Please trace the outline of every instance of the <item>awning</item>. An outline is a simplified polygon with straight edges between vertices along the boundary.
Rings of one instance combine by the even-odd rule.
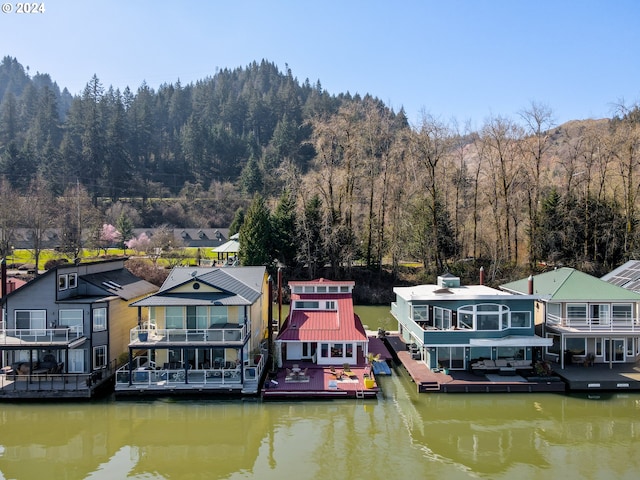
[[[469,339],[469,344],[472,346],[485,346],[508,347],[512,346],[517,347],[521,346],[528,347],[548,347],[553,345],[553,339],[549,338],[544,338],[537,336],[505,336],[507,337],[497,338]]]

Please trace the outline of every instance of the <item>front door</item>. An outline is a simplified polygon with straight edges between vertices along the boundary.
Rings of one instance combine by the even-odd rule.
[[[621,363],[625,362],[626,358],[625,351],[625,339],[605,339],[604,344],[605,361],[615,363]]]

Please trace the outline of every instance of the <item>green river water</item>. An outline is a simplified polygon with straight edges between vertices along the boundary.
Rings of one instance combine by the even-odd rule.
[[[547,394],[417,394],[408,376],[398,367],[390,377],[378,379],[383,391],[376,400],[265,402],[257,400],[181,400],[115,401],[109,398],[89,403],[0,403],[0,479],[396,479],[465,479],[469,478],[516,479],[636,479],[640,477],[640,394],[587,396]],[[362,320],[372,328],[392,328],[380,307],[371,307],[370,317]]]

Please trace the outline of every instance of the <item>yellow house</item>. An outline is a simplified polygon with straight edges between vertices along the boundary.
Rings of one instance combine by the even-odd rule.
[[[130,331],[129,364],[118,372],[116,379],[116,395],[125,395],[133,393],[164,394],[171,392],[191,393],[197,391],[251,394],[257,392],[258,383],[265,363],[268,309],[268,278],[265,267],[175,267],[158,292],[130,305],[140,309],[141,323]]]

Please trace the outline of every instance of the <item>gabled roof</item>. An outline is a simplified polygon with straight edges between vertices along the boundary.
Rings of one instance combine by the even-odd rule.
[[[251,305],[260,298],[266,269],[264,266],[251,266],[247,267],[175,267],[171,272],[157,293],[132,304],[132,306],[169,306],[192,305]],[[200,283],[211,287],[217,291],[195,289],[191,291],[186,291],[180,288],[193,283]]]
[[[640,294],[622,288],[572,268],[563,267],[558,269],[533,276],[533,293],[546,300],[563,301],[614,301],[619,300],[640,301]],[[523,294],[527,294],[529,290],[527,278],[508,283],[501,286],[504,290]]]
[[[354,312],[351,294],[335,294],[333,295],[304,295],[304,300],[317,299],[335,301],[337,310],[316,310],[306,309],[300,310],[296,309],[292,310],[276,340],[289,341],[318,342],[364,342],[368,340],[360,319]],[[297,297],[292,294],[292,301]]]
[[[117,296],[127,301],[145,295],[149,294],[157,290],[156,286],[146,281],[139,278],[126,269],[121,269],[90,274],[80,276],[80,279],[104,290],[112,295]]]

